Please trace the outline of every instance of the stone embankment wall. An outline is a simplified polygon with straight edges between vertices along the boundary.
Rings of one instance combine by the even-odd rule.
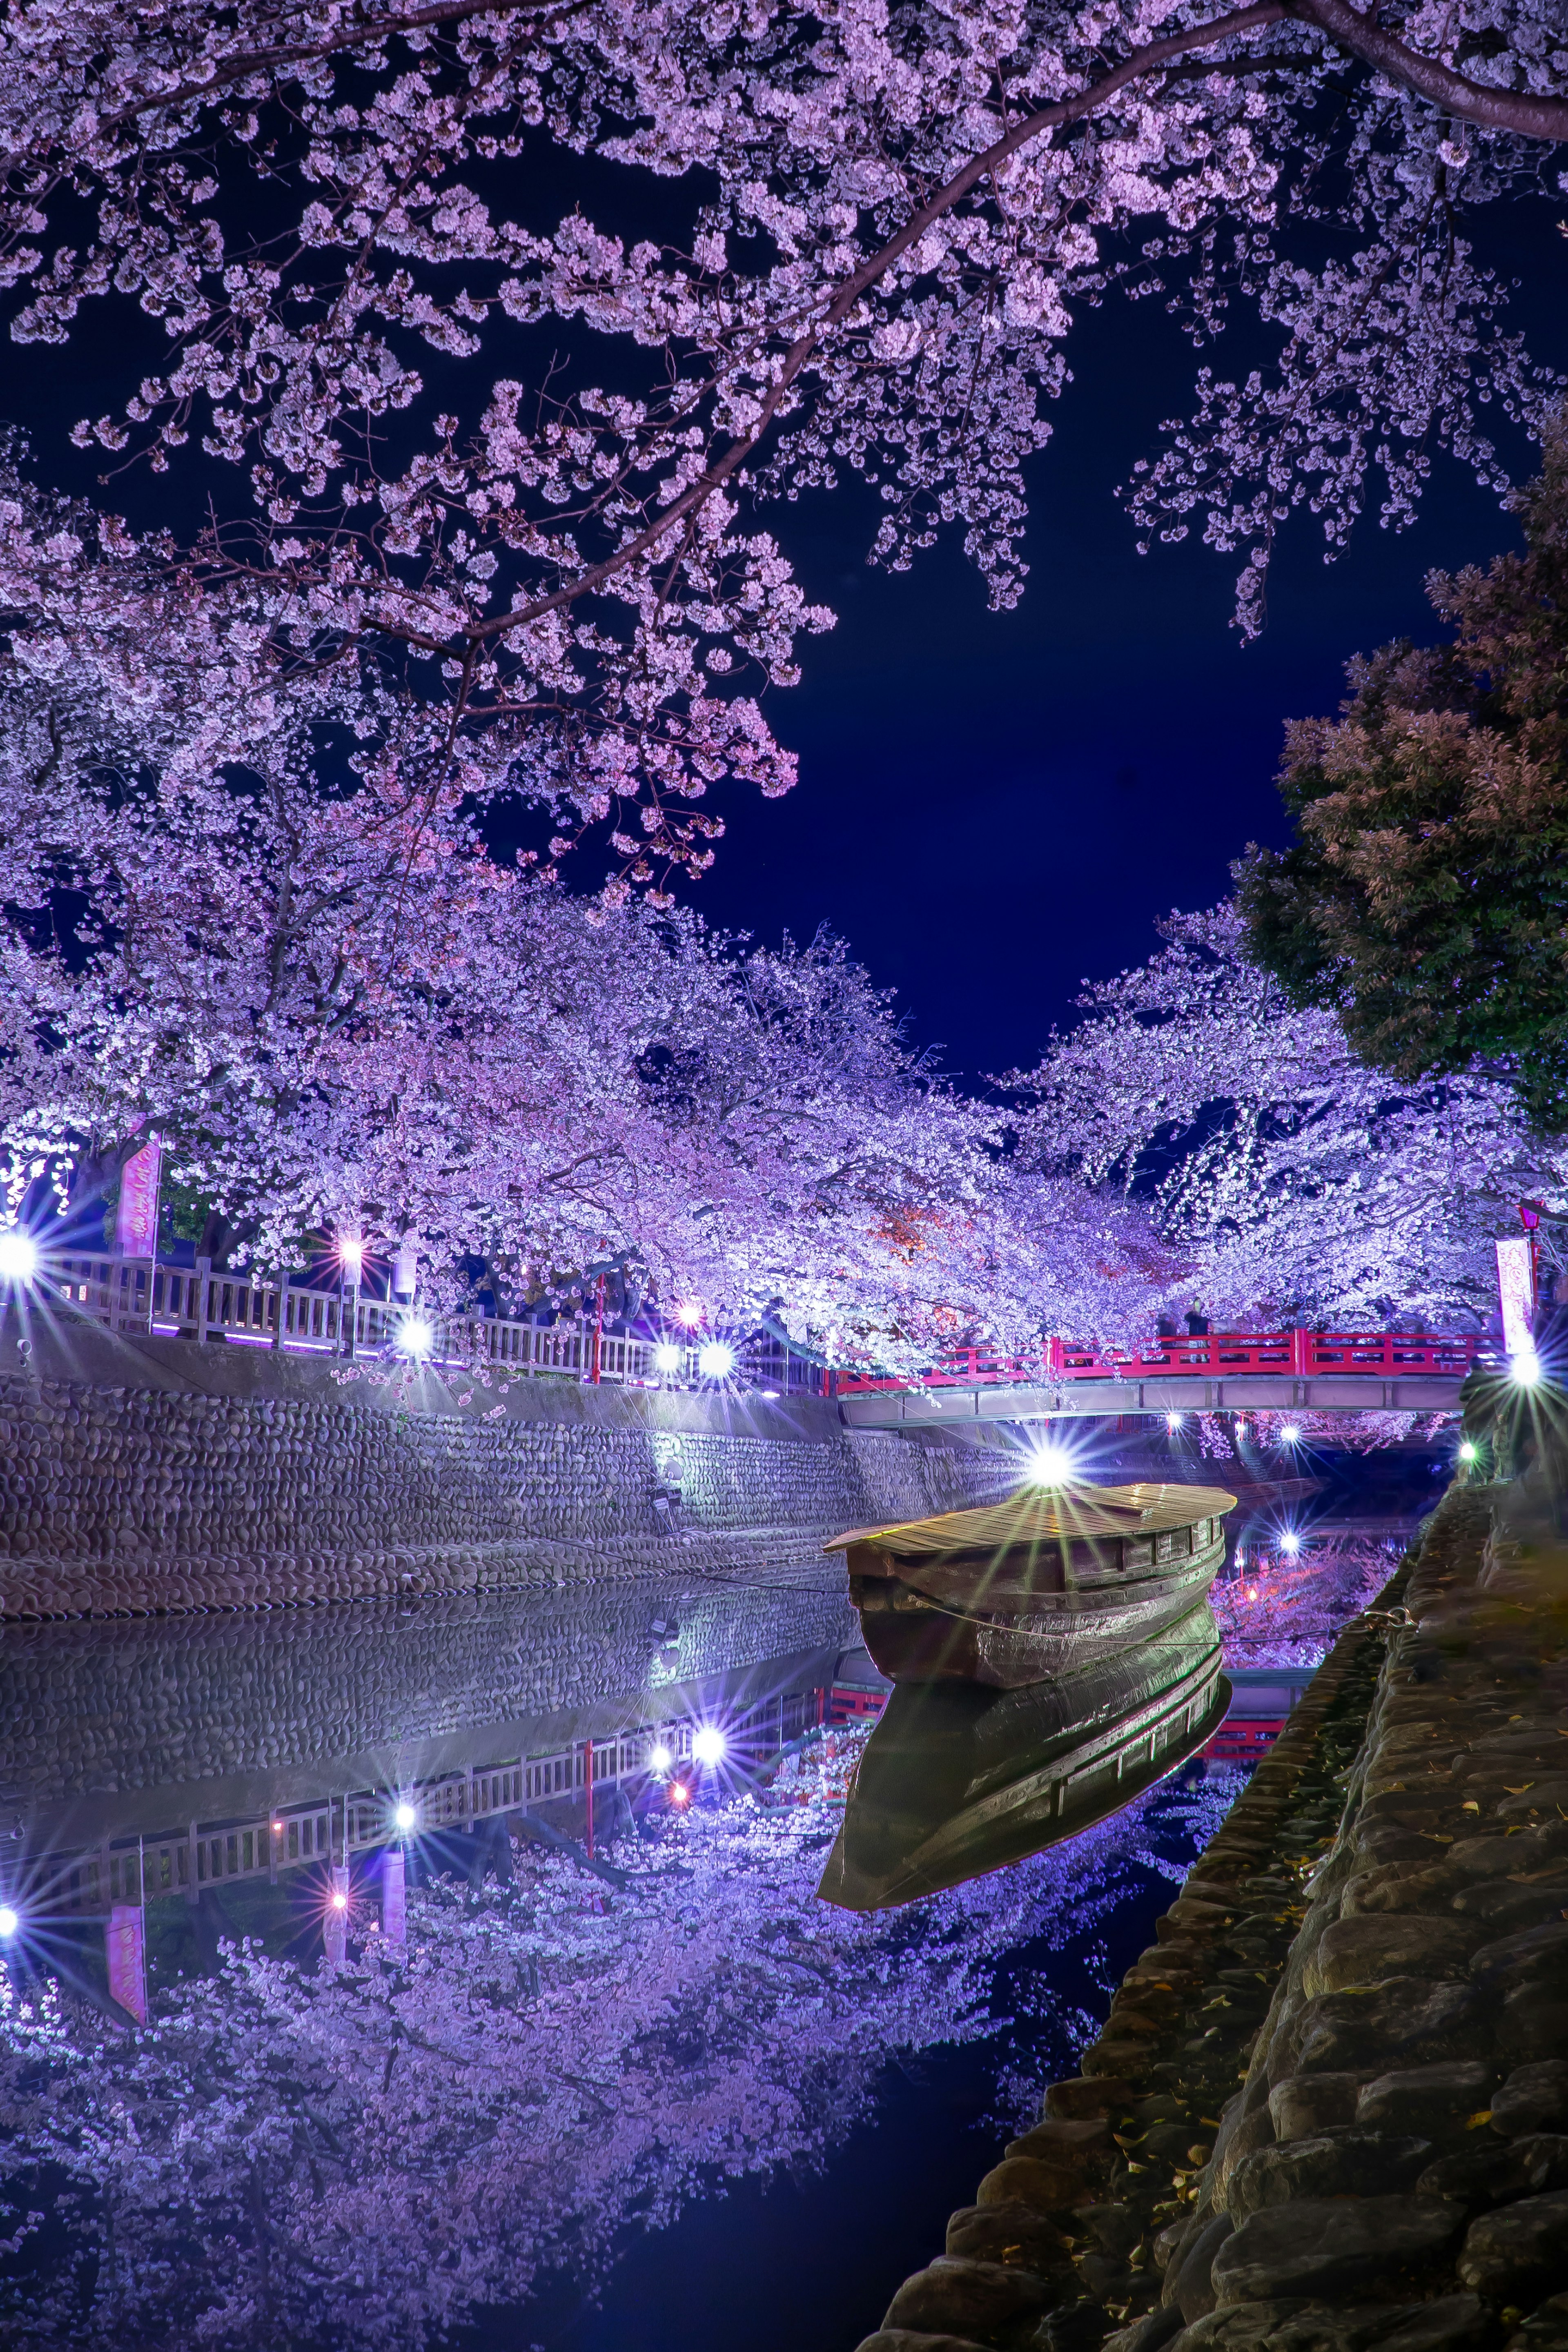
[[[5,1808],[172,1787],[222,1776],[305,1769],[318,1785],[322,1758],[401,1757],[431,1742],[578,1710],[600,1710],[607,1727],[657,1703],[658,1689],[853,1639],[853,1612],[842,1587],[689,1589],[641,1580],[554,1593],[461,1594],[412,1603],[369,1600],[352,1609],[16,1625],[0,1641],[0,1834]]]
[[[1431,1521],[1419,1558],[1382,1597],[1394,1613],[1349,1628],[1120,1990],[1078,2077],[1050,2089],[1040,2125],[1015,2144],[949,2227],[947,2254],[903,2284],[865,2352],[1563,2352],[1568,2334],[1568,1549],[1495,1489],[1454,1490]]]
[[[168,1342],[154,1359],[124,1348],[90,1380],[0,1370],[0,1615],[26,1618],[260,1605],[550,1586],[623,1576],[821,1570],[825,1538],[871,1518],[925,1515],[1004,1492],[1016,1474],[1004,1444],[844,1431],[831,1408],[594,1390],[551,1379],[520,1381],[503,1393],[424,1374],[412,1395],[333,1383],[328,1368],[248,1358],[243,1394],[195,1385],[218,1351]]]

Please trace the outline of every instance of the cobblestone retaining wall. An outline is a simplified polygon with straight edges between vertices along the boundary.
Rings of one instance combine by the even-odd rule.
[[[552,1585],[632,1574],[773,1570],[818,1560],[826,1536],[867,1519],[926,1514],[1004,1492],[1012,1475],[1005,1451],[843,1431],[755,1435],[636,1421],[637,1398],[608,1397],[597,1421],[581,1391],[562,1398],[562,1418],[551,1417],[548,1397],[491,1416],[371,1410],[348,1393],[236,1396],[53,1380],[0,1379],[0,1613],[12,1618],[242,1606]]]
[[[374,1600],[342,1610],[12,1626],[0,1643],[0,1807],[174,1786],[225,1775],[320,1767],[322,1759],[377,1753],[392,1759],[409,1746],[574,1709],[641,1706],[649,1690],[853,1639],[853,1612],[843,1590],[811,1586],[698,1591],[646,1580],[568,1592],[457,1595],[411,1604]]]
[[[1407,1605],[1348,1629],[1122,1986],[1078,2077],[1048,2091],[1042,2122],[1015,2143],[948,2230],[947,2254],[904,2284],[864,2352],[1563,2352],[1568,2344],[1568,1552],[1546,1511],[1520,1522],[1520,1496],[1453,1489],[1384,1602]]]

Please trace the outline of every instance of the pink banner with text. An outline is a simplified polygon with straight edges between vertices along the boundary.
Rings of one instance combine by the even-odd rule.
[[[144,1955],[144,1914],[140,1905],[116,1905],[112,1907],[106,1933],[109,1989],[111,1998],[139,2023],[146,2023],[147,2005]]]
[[[122,1170],[116,1223],[116,1249],[123,1255],[148,1257],[156,1255],[162,1146],[154,1135],[126,1162]]]

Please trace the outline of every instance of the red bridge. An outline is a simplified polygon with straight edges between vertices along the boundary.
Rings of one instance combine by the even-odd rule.
[[[1154,1339],[1127,1350],[1096,1350],[1052,1338],[1035,1354],[1013,1357],[974,1348],[957,1351],[916,1381],[837,1372],[836,1386],[846,1421],[863,1426],[963,1418],[1010,1419],[1167,1411],[1289,1408],[1337,1411],[1455,1409],[1466,1373],[1498,1349],[1486,1336],[1288,1330],[1268,1332],[1225,1332]]]

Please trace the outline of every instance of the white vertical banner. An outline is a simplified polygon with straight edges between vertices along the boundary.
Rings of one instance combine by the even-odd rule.
[[[327,1906],[323,1926],[323,1941],[326,1958],[330,1965],[342,1966],[345,1960],[348,1926],[349,1887],[349,1871],[345,1865],[331,1865]]]
[[[384,1853],[382,1868],[382,1929],[388,1945],[401,1948],[406,1945],[406,1892],[405,1854],[400,1849],[389,1849]]]
[[[392,1278],[393,1292],[399,1297],[412,1297],[416,1286],[418,1261],[417,1243],[411,1238],[400,1243],[394,1260]]]
[[[1498,1240],[1496,1247],[1504,1345],[1510,1357],[1532,1354],[1534,1347],[1531,1327],[1535,1303],[1531,1242],[1527,1234]]]

